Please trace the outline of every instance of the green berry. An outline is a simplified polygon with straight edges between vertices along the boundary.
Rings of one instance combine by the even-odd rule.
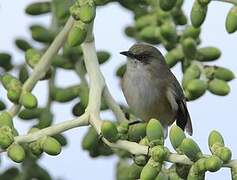
[[[14,142],[14,138],[12,130],[9,126],[4,126],[0,127],[0,146],[2,149],[6,149],[7,148]]]
[[[223,163],[221,159],[218,157],[214,155],[210,157],[205,160],[205,166],[207,170],[211,172],[215,172],[219,170],[221,167]]]
[[[50,155],[58,155],[61,151],[61,145],[56,139],[51,137],[47,137],[44,141],[42,147],[43,151]]]
[[[223,96],[228,95],[230,91],[230,87],[229,86],[225,81],[218,79],[214,79],[210,81],[208,85],[208,90],[212,93],[216,95]]]
[[[105,51],[98,51],[97,54],[98,60],[100,65],[101,64],[102,64],[108,61],[110,57],[111,56],[109,52]]]
[[[159,5],[162,10],[167,11],[171,10],[175,5],[177,1],[178,0],[159,0]]]
[[[204,47],[197,50],[196,59],[199,61],[205,62],[217,60],[221,55],[221,51],[218,48],[209,46],[208,47]]]
[[[185,56],[187,59],[191,59],[191,60],[195,58],[196,53],[197,49],[196,48],[197,44],[196,46],[196,41],[194,39],[190,38],[187,38],[182,41],[182,46],[183,52]]]
[[[25,158],[25,152],[22,146],[17,144],[13,144],[8,148],[7,153],[8,157],[15,162],[19,163],[23,161]]]
[[[19,38],[18,37],[15,41],[16,46],[21,50],[23,51],[27,51],[27,50],[32,48],[32,47],[26,40]]]
[[[162,166],[161,164],[156,162],[151,159],[149,161],[144,167],[141,172],[140,179],[143,180],[154,180],[156,178],[160,171]]]
[[[235,6],[231,8],[227,16],[226,20],[226,24],[225,24],[227,32],[230,33],[234,33],[237,29],[237,20],[236,22],[237,16],[237,6]]]
[[[28,49],[25,54],[26,63],[32,68],[33,68],[37,65],[40,60],[41,56],[40,52],[34,49]]]
[[[25,10],[26,13],[30,15],[39,15],[43,14],[48,13],[51,11],[51,3],[49,2],[36,2],[38,3],[33,3],[27,6]]]
[[[82,5],[79,9],[79,19],[83,22],[88,24],[89,23],[95,18],[96,13],[96,9],[94,4],[92,3],[90,4],[89,3]]]
[[[169,135],[170,141],[174,149],[176,149],[181,145],[182,141],[186,138],[185,134],[181,128],[176,125],[173,125],[170,130],[170,131]]]
[[[130,125],[129,127],[128,134],[128,138],[129,140],[134,142],[138,142],[143,138],[146,136],[146,130],[147,124],[145,123],[136,123],[138,124]]]
[[[117,141],[119,137],[118,135],[118,131],[116,126],[113,122],[109,121],[103,121],[101,128],[101,132],[103,137],[107,139],[107,140],[111,142],[115,142]]]
[[[21,100],[21,103],[25,108],[30,109],[36,108],[38,104],[37,100],[35,96],[29,92],[24,92],[22,96],[20,102]]]
[[[87,30],[84,24],[80,22],[79,22],[75,24],[70,31],[68,37],[67,41],[69,45],[73,47],[76,46],[81,45],[79,44],[83,43],[86,38],[87,32]]]
[[[206,92],[207,86],[206,82],[202,80],[198,79],[192,79],[194,80],[190,80],[187,85],[187,90],[190,94],[190,97],[187,99],[192,100],[199,98],[200,97]]]
[[[196,161],[203,156],[201,151],[199,147],[195,141],[189,138],[185,138],[182,142],[180,146],[179,147],[179,148],[190,160],[195,161]]]
[[[226,68],[222,67],[217,67],[214,72],[214,77],[218,79],[220,79],[226,81],[230,81],[234,79],[235,77],[234,73],[230,70]]]
[[[13,127],[13,120],[11,114],[6,111],[2,112],[0,114],[0,127],[5,126],[7,126],[11,128]]]
[[[193,5],[191,12],[191,21],[193,26],[197,28],[201,26],[204,21],[205,20],[208,8],[206,5],[204,5],[200,4],[198,0],[196,0]]]
[[[155,119],[151,119],[148,123],[146,129],[146,135],[149,141],[150,141],[150,145],[152,146],[157,145],[163,145],[164,141],[164,136],[163,127],[159,121]]]

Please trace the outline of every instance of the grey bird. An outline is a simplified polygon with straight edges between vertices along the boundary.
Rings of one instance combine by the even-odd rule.
[[[158,49],[150,45],[142,43],[138,43],[134,45],[127,51],[119,52],[127,57],[127,62],[126,71],[123,77],[122,82],[122,90],[128,104],[134,114],[142,120],[147,122],[152,118],[158,119],[164,128],[164,136],[167,137],[167,131],[168,127],[176,120],[176,124],[182,129],[187,131],[190,136],[193,133],[191,120],[186,104],[185,95],[184,97],[183,91],[178,81],[171,71],[166,63],[165,59],[161,53]]]

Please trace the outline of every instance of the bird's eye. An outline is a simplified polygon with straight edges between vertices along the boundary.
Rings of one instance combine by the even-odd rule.
[[[135,55],[135,58],[140,61],[146,60],[145,59],[149,56],[146,54],[137,54],[139,55]]]

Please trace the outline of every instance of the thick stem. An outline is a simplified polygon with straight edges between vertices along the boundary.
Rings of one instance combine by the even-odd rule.
[[[44,54],[41,58],[39,62],[34,69],[31,75],[24,84],[23,87],[23,91],[31,91],[39,80],[42,78],[50,67],[52,58],[56,55],[59,50],[66,40],[68,34],[73,25],[74,21],[72,17],[70,17],[62,30],[56,37],[52,43]],[[21,107],[20,105],[14,105],[10,108],[9,113],[13,116],[15,116],[17,114]]]

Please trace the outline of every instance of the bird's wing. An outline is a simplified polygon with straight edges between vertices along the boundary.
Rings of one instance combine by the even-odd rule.
[[[176,115],[176,124],[181,128],[184,130],[184,129],[189,133],[187,134],[192,135],[193,132],[191,120],[186,104],[186,101],[184,96],[183,91],[178,81],[173,74],[172,75],[171,79],[169,79],[170,85],[168,92],[172,94],[174,98],[173,99],[176,103],[177,114]],[[175,103],[171,102],[169,103],[173,104]]]

